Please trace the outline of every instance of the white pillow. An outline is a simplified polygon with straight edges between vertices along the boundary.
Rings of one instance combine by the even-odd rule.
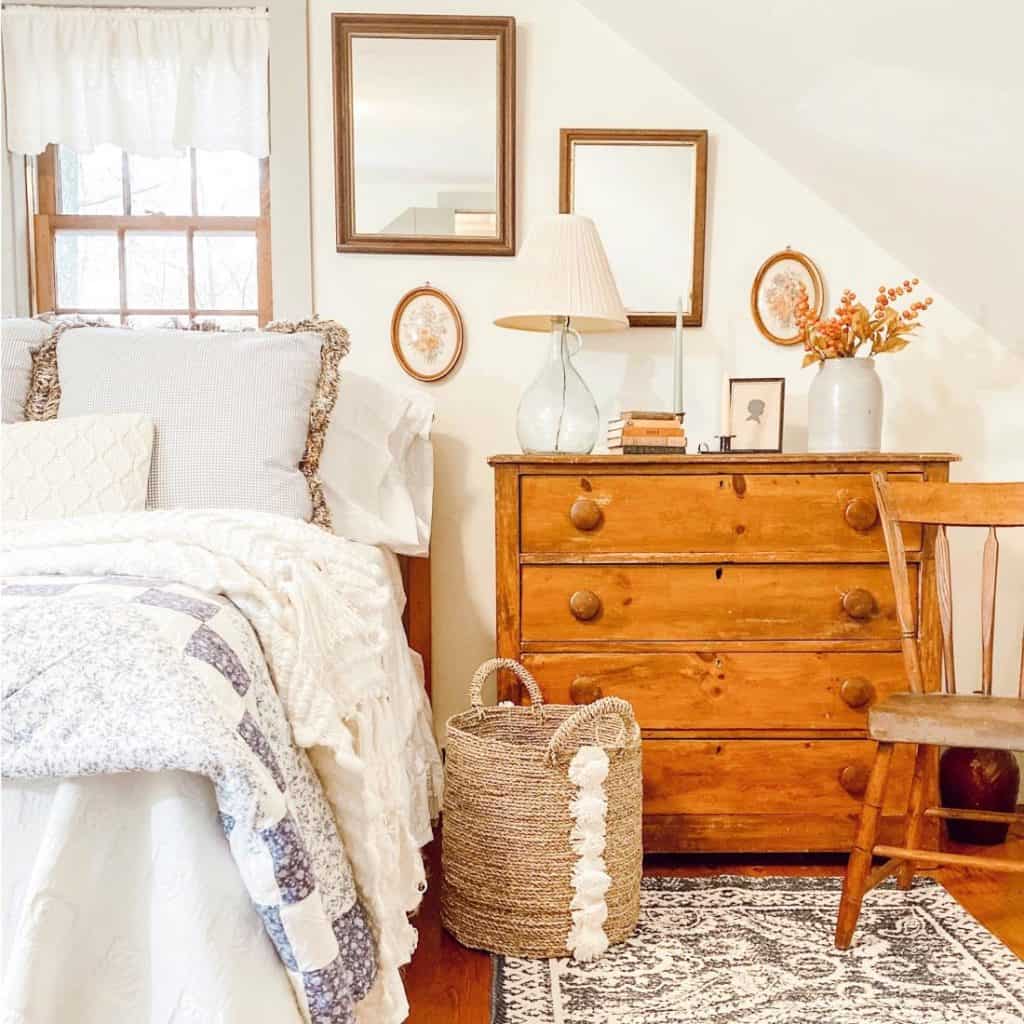
[[[431,526],[433,483],[433,457],[430,434],[434,413],[433,404],[424,396],[399,394],[370,378],[347,372],[342,375],[337,402],[326,435],[318,470],[336,534],[354,541],[388,548],[399,554],[424,555],[428,552]]]
[[[86,416],[46,421],[2,425],[2,513],[4,520],[37,520],[145,510],[154,432],[153,422],[149,417],[136,414]]]
[[[4,423],[25,421],[24,407],[31,377],[32,353],[49,338],[53,330],[53,326],[42,321],[26,318],[2,318],[2,353],[0,357],[2,364],[2,392],[0,396],[0,418]]]
[[[317,393],[321,371],[321,337],[312,333],[230,333],[148,329],[80,328],[64,332],[56,349],[61,393],[58,418],[88,414],[142,412],[152,417],[156,430],[148,507],[158,509],[230,508],[270,512],[309,521],[313,510],[309,484],[300,467],[310,428],[310,407]]]

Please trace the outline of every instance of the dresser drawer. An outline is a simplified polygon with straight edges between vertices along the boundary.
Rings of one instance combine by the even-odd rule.
[[[687,740],[649,739],[643,742],[644,815],[787,815],[802,816],[858,814],[877,744],[869,740],[765,740],[755,739]],[[884,807],[886,814],[902,814],[906,808],[914,754],[912,747],[897,746],[891,766]]]
[[[651,475],[523,476],[521,483],[521,545],[525,553],[700,553],[735,554],[738,558],[777,557],[783,552],[884,560],[887,555],[868,474],[805,475],[745,474],[729,475]],[[913,552],[921,547],[921,527],[912,525],[903,531],[907,550]],[[922,474],[893,474],[893,480],[923,480]]]
[[[802,732],[825,730],[866,730],[868,708],[890,694],[908,689],[903,660],[900,653],[704,653],[666,654],[548,654],[527,656],[523,661],[539,682],[548,703],[585,704],[609,695],[630,701],[643,730],[746,731],[772,730]]]
[[[888,564],[778,565],[527,565],[522,568],[521,591],[522,641],[705,641],[728,640],[898,640],[899,630]],[[916,607],[917,567],[911,565],[911,588]]]

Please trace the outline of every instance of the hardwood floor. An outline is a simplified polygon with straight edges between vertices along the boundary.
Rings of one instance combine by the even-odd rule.
[[[415,922],[420,934],[418,950],[404,974],[411,1007],[410,1024],[488,1024],[491,976],[490,956],[463,948],[443,931],[440,923],[439,892],[440,856],[436,839],[428,851],[429,890]],[[1018,955],[1024,959],[1024,875],[1000,875],[972,869],[943,868],[926,873],[938,878],[962,905]],[[676,857],[658,856],[645,860],[645,874],[691,876],[729,873],[756,875],[840,875],[845,867],[845,857]],[[980,848],[948,845],[957,852],[989,852],[1024,859],[1024,827],[1019,827],[1004,847]]]

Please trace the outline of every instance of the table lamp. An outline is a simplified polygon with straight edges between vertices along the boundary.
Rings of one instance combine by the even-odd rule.
[[[525,453],[590,453],[599,436],[600,420],[596,400],[571,361],[582,345],[581,333],[619,331],[629,324],[595,224],[585,216],[562,214],[544,218],[533,225],[516,263],[509,305],[512,311],[494,319],[497,326],[525,331],[550,332],[551,344],[542,370],[521,397],[517,415],[517,436]]]

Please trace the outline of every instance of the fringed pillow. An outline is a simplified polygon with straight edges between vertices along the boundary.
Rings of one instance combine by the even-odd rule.
[[[25,407],[31,379],[33,354],[47,341],[53,331],[53,326],[39,319],[21,318],[2,318],[2,418],[3,423],[20,422],[26,420]]]
[[[314,318],[298,322],[274,322],[265,331],[221,332],[174,330],[134,330],[63,321],[34,356],[32,379],[26,410],[29,419],[40,420],[79,415],[135,412],[152,416],[156,429],[148,508],[244,508],[309,520],[328,530],[332,522],[318,474],[319,460],[338,389],[338,364],[349,349],[348,333],[336,322]]]

